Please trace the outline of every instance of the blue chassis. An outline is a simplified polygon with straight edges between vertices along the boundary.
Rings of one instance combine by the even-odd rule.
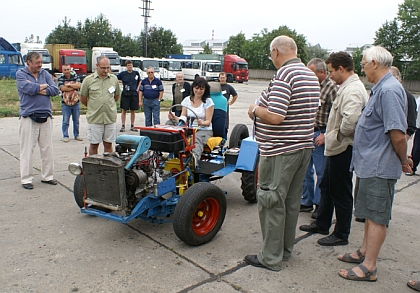
[[[133,219],[138,218],[154,223],[159,223],[172,222],[172,220],[163,219],[174,213],[176,204],[178,203],[180,196],[176,191],[176,184],[175,177],[186,171],[184,170],[157,184],[155,191],[142,198],[131,212],[130,215],[124,216],[106,212],[96,209],[90,205],[80,210],[83,213],[91,215],[126,224]],[[256,141],[250,138],[247,138],[242,141],[240,150],[235,165],[231,164],[225,164],[224,167],[210,174],[200,174],[199,178],[201,182],[209,182],[212,177],[223,177],[233,172],[250,171],[254,171],[256,166],[258,151],[258,147]],[[121,135],[117,137],[116,143],[124,145],[132,149],[136,149],[135,153],[130,161],[124,168],[128,171],[140,156],[150,148],[151,143],[149,138],[144,136],[125,135]],[[228,149],[224,148],[217,154],[211,154],[211,162],[215,164],[224,164],[225,160],[222,154]],[[172,196],[166,199],[161,196],[171,192]],[[190,174],[193,173],[187,167]],[[184,162],[186,167],[188,162]]]

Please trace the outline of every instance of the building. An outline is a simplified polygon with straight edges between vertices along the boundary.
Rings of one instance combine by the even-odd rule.
[[[223,55],[223,50],[228,44],[228,40],[226,39],[196,39],[194,40],[186,40],[183,44],[183,54],[198,54],[203,51],[203,47],[208,43],[209,46],[212,50],[214,54],[218,54]]]

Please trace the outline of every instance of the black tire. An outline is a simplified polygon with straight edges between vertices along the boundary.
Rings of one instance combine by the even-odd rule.
[[[257,161],[257,165],[254,171],[242,171],[241,184],[242,194],[245,200],[251,203],[255,203],[257,202],[257,198],[256,191],[257,193],[258,173],[258,163]]]
[[[77,175],[74,182],[74,188],[73,186],[74,194],[74,198],[76,202],[80,209],[84,207],[84,199],[85,187],[84,176],[82,175]]]
[[[186,191],[181,197],[175,208],[173,224],[174,231],[178,238],[184,242],[192,246],[198,246],[209,242],[217,234],[223,223],[225,218],[227,205],[225,196],[223,192],[219,187],[207,182],[199,182],[190,187]]]
[[[235,148],[240,147],[242,140],[248,137],[249,137],[249,133],[248,128],[246,125],[242,124],[237,124],[233,129],[231,132],[231,134],[229,140],[229,148]]]
[[[231,75],[227,75],[227,83],[232,83],[233,81],[233,76]]]

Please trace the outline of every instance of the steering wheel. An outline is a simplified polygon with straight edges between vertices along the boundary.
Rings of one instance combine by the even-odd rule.
[[[199,118],[195,111],[190,108],[190,107],[182,105],[183,104],[175,104],[171,107],[170,107],[169,111],[170,113],[172,109],[178,106],[184,107],[191,111],[195,116],[198,121]],[[175,125],[172,120],[171,120],[174,125]]]

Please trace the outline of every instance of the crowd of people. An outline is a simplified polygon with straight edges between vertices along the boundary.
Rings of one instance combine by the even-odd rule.
[[[299,227],[301,231],[329,235],[318,240],[320,246],[348,245],[353,211],[355,217],[365,222],[363,242],[358,250],[338,255],[338,260],[347,263],[356,263],[356,267],[340,270],[339,276],[348,280],[363,281],[377,281],[377,258],[385,239],[390,220],[396,182],[403,173],[410,176],[415,174],[420,159],[419,106],[412,94],[403,88],[399,71],[392,65],[393,57],[384,47],[374,46],[364,51],[361,65],[368,81],[374,84],[368,97],[366,89],[354,70],[353,58],[346,52],[331,53],[326,60],[315,58],[305,65],[297,56],[296,42],[288,36],[278,36],[270,43],[270,58],[278,71],[254,104],[249,105],[247,113],[255,124],[255,136],[260,152],[258,172],[257,204],[262,236],[262,246],[258,253],[245,256],[245,262],[253,266],[279,271],[283,262],[292,257],[299,212],[313,212],[314,222]],[[120,101],[122,112],[120,133],[125,131],[126,113],[130,111],[130,130],[135,132],[135,112],[143,106],[146,126],[160,124],[160,104],[164,91],[162,82],[154,76],[154,67],[147,68],[147,77],[142,80],[130,61],[126,63],[127,70],[117,75],[110,74],[110,61],[105,55],[98,58],[97,71],[86,77],[82,83],[68,65],[63,65],[63,75],[59,78],[57,86],[48,72],[42,69],[42,56],[35,51],[27,55],[27,66],[17,72],[17,87],[20,98],[20,167],[22,188],[33,190],[32,152],[38,143],[41,153],[41,182],[55,186],[52,142],[52,110],[50,97],[60,93],[62,100],[62,128],[63,142],[69,142],[69,121],[72,116],[74,140],[82,141],[79,131],[80,102],[87,107],[89,155],[96,155],[101,142],[105,152],[111,152],[116,138],[117,109],[116,102]],[[205,143],[214,133],[212,121],[217,110],[228,112],[230,107],[238,98],[236,90],[226,83],[226,74],[221,72],[216,86],[199,77],[190,84],[184,81],[182,73],[178,73],[172,87],[173,107],[167,118],[175,122],[191,120],[192,126],[201,128],[196,135],[196,148],[192,151],[195,161],[199,161]],[[406,285],[420,292],[420,283],[411,279]],[[224,139],[229,128],[228,114],[222,124]],[[414,138],[410,156],[407,142],[413,134]],[[334,211],[336,218],[334,229],[330,235]],[[353,173],[357,181],[353,188]]]

